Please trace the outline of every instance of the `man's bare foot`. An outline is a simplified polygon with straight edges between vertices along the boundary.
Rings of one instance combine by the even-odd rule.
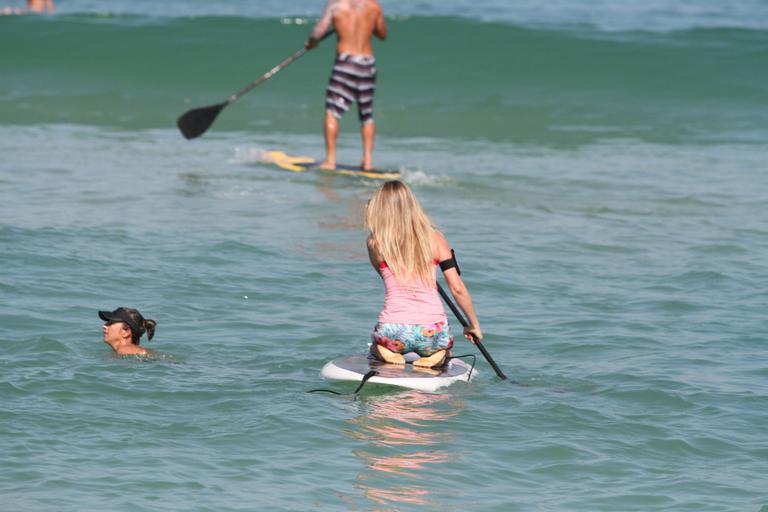
[[[444,362],[447,352],[446,350],[439,350],[430,356],[426,357],[422,357],[412,363],[414,364],[412,365],[424,368],[431,368],[436,366],[440,366]]]
[[[336,168],[336,163],[327,160],[323,162],[318,166],[320,169],[335,170]]]

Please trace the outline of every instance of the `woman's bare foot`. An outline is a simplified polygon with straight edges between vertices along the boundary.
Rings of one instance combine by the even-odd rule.
[[[412,365],[424,368],[431,368],[442,365],[445,359],[448,350],[440,350],[427,357],[422,357],[412,363],[414,364]]]
[[[383,361],[387,363],[394,364],[405,365],[405,359],[403,355],[392,351],[382,346],[374,344],[371,348],[371,352],[374,356]]]
[[[413,371],[417,373],[430,375],[434,376],[438,376],[443,372],[439,369],[431,368],[417,366],[413,366]]]

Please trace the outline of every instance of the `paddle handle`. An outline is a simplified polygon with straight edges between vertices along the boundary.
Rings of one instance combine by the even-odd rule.
[[[261,76],[240,90],[233,94],[226,100],[225,104],[229,104],[235,101],[254,88],[270,78],[278,72],[302,56],[308,51],[306,47],[303,47],[288,57]],[[331,28],[317,41],[319,42],[325,39],[335,32],[335,29]]]
[[[452,311],[463,327],[468,327],[469,325],[462,313],[452,301],[438,281],[437,285],[438,291],[442,298]],[[472,337],[474,342],[500,379],[507,380],[507,376],[503,373],[486,349],[480,340],[472,334]]]

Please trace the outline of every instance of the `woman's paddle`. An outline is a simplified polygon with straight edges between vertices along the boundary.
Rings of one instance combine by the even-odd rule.
[[[208,106],[189,110],[177,119],[177,125],[181,132],[186,139],[192,139],[200,136],[210,127],[223,108],[237,100],[252,89],[267,80],[279,71],[306,53],[307,49],[303,46],[302,48],[257,79],[239,91],[231,95],[223,102]],[[332,28],[319,40],[322,41],[335,31]]]
[[[437,286],[438,290],[442,298],[452,311],[463,327],[468,327],[468,323],[460,311],[452,301],[438,281]],[[495,362],[479,339],[473,336],[473,340],[485,358],[492,367],[499,378],[503,380],[507,380],[506,375],[501,370]]]

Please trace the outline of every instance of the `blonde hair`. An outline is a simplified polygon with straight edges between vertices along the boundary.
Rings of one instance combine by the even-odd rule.
[[[365,223],[371,234],[369,242],[374,250],[382,257],[397,279],[404,283],[418,281],[429,283],[434,280],[433,267],[432,235],[435,229],[431,221],[408,186],[399,181],[387,181],[373,195],[366,206]]]

